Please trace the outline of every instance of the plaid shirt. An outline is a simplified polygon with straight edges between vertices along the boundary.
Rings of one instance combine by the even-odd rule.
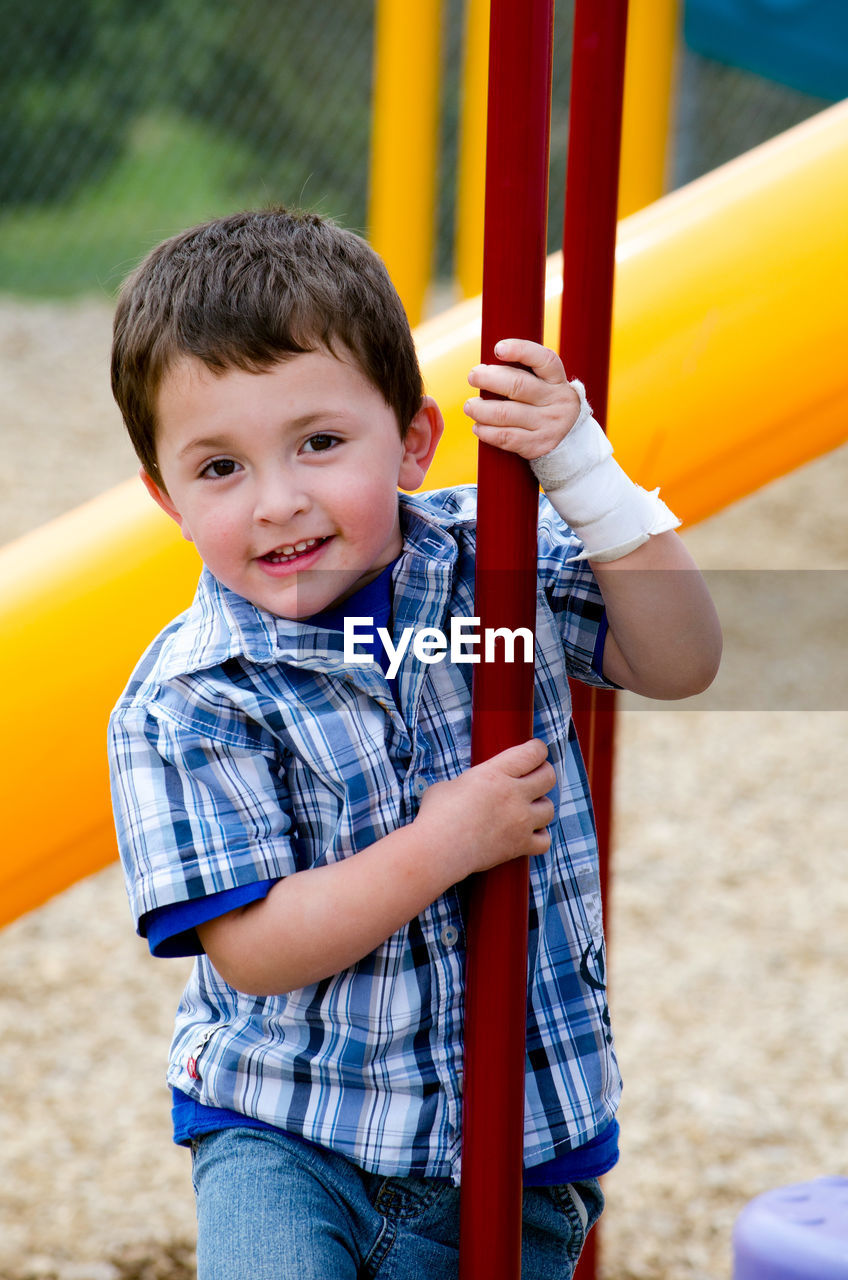
[[[470,666],[446,661],[424,665],[408,650],[397,678],[398,708],[379,664],[344,665],[342,634],[272,616],[224,588],[204,569],[194,604],[161,634],[143,658],[110,720],[110,751],[116,828],[131,904],[141,933],[148,915],[160,908],[349,857],[414,818],[426,787],[467,769],[470,759]],[[205,1105],[232,1109],[338,1151],[373,1173],[459,1178],[465,935],[461,889],[454,887],[355,966],[307,988],[264,999],[242,994],[224,982],[204,954],[198,957],[177,1013],[168,1074],[170,1084]],[[549,854],[531,861],[525,1165],[551,1160],[557,1145],[580,1146],[610,1122],[621,1085],[609,1031],[595,834],[586,778],[570,719],[567,675],[602,685],[592,663],[605,616],[599,590],[588,565],[568,562],[582,547],[542,497],[540,507],[534,734],[546,741],[557,776]],[[474,617],[475,490],[465,487],[400,499],[405,546],[394,572],[393,628],[449,628],[449,617]]]

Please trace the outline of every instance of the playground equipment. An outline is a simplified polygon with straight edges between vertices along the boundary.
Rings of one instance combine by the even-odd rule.
[[[848,272],[848,104],[840,104],[634,215],[619,225],[608,429],[623,467],[646,488],[662,482],[665,499],[690,524],[844,441],[848,409],[843,302],[833,283]],[[10,751],[1,780],[6,844],[0,872],[0,921],[7,922],[115,858],[105,759],[105,720],[145,642],[190,600],[199,567],[195,555],[135,479],[0,550],[0,668],[6,673],[4,715]],[[477,446],[463,413],[467,370],[479,359],[480,301],[472,299],[418,328],[417,339],[428,388],[444,408],[449,428],[427,481],[434,486],[474,479]],[[549,259],[545,341],[558,345],[561,257]]]
[[[381,0],[377,7],[374,104],[369,211],[369,238],[386,262],[414,325],[425,312],[435,245],[435,174],[438,158],[439,105],[435,55],[440,43],[443,2],[434,0],[411,7],[396,0]],[[665,190],[671,94],[680,0],[628,0],[627,65],[619,190],[619,217],[625,217],[657,199]],[[490,0],[465,0],[465,27],[461,83],[456,212],[455,276],[462,297],[475,297],[481,293],[483,261],[483,208],[488,66],[488,32]],[[408,49],[416,49],[416,93],[407,91]]]
[[[770,1190],[754,1198],[738,1216],[733,1232],[734,1280],[848,1280],[848,1177],[829,1177]]]
[[[427,54],[439,48],[443,4],[435,0],[411,7],[395,0],[382,0],[377,9],[374,106],[368,236],[386,262],[414,324],[424,315],[435,243],[435,189],[426,167],[435,172],[438,156],[439,103],[434,65],[424,65]],[[627,65],[619,190],[619,217],[625,217],[664,194],[672,83],[680,0],[628,0]],[[483,261],[483,207],[488,67],[488,32],[490,0],[465,0],[456,203],[455,276],[462,297],[475,297],[481,293]],[[416,93],[409,93],[406,75],[409,48],[416,48]]]
[[[463,1129],[459,1269],[462,1280],[511,1280],[521,1272],[529,867],[527,857],[498,865],[472,881],[469,906],[464,1039]],[[493,0],[491,12],[481,345],[481,362],[494,364],[497,339],[517,335],[539,342],[543,338],[554,0]],[[481,443],[478,449],[478,481],[475,610],[483,626],[535,629],[538,483],[525,460]],[[510,663],[503,656],[476,668],[472,690],[471,761],[475,765],[533,736],[534,672],[532,664]]]
[[[685,37],[689,47],[710,57],[748,69],[809,94],[839,99],[848,94],[848,10],[841,0],[687,0],[685,7]]]
[[[441,0],[419,0],[413,5],[378,3],[376,9],[375,70],[369,212],[369,240],[389,266],[393,281],[404,303],[412,326],[418,323],[424,311],[435,245],[435,211],[438,164],[438,111],[440,50]],[[410,49],[414,49],[414,85],[410,85]]]

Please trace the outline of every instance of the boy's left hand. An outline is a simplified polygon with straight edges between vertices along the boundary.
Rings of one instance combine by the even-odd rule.
[[[475,398],[465,402],[464,411],[473,420],[475,433],[482,442],[516,454],[530,461],[550,453],[562,440],[577,420],[581,401],[569,383],[561,360],[554,351],[532,341],[506,338],[495,345],[495,355],[508,363],[503,365],[477,365],[469,372],[468,381],[473,387],[507,398],[495,400]],[[522,369],[513,367],[516,363],[527,367]]]

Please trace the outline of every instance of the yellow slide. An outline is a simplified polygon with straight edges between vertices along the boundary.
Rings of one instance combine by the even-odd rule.
[[[845,440],[848,406],[844,284],[848,273],[848,103],[841,104],[624,220],[619,227],[609,429],[621,464],[646,488],[662,483],[664,498],[690,524]],[[3,855],[0,861],[0,925],[115,858],[105,756],[106,718],[141,651],[160,627],[190,602],[198,570],[196,555],[133,480],[0,550],[0,668],[3,672],[6,757],[2,775]],[[467,395],[466,372],[479,358],[479,298],[419,327],[417,337],[428,389],[442,405],[449,428],[427,482],[434,487],[475,478],[476,443],[460,410]],[[557,257],[550,263],[547,342],[556,346],[561,282]]]

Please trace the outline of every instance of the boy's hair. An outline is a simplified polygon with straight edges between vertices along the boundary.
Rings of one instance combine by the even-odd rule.
[[[116,309],[112,355],[112,388],[135,450],[146,472],[161,486],[155,443],[157,392],[166,373],[182,356],[196,357],[213,371],[240,369],[261,373],[291,355],[324,348],[339,356],[346,347],[369,380],[395,412],[402,436],[420,407],[424,389],[407,316],[382,262],[362,238],[315,215],[276,208],[240,213],[207,222],[169,238],[153,249],[124,283]]]

